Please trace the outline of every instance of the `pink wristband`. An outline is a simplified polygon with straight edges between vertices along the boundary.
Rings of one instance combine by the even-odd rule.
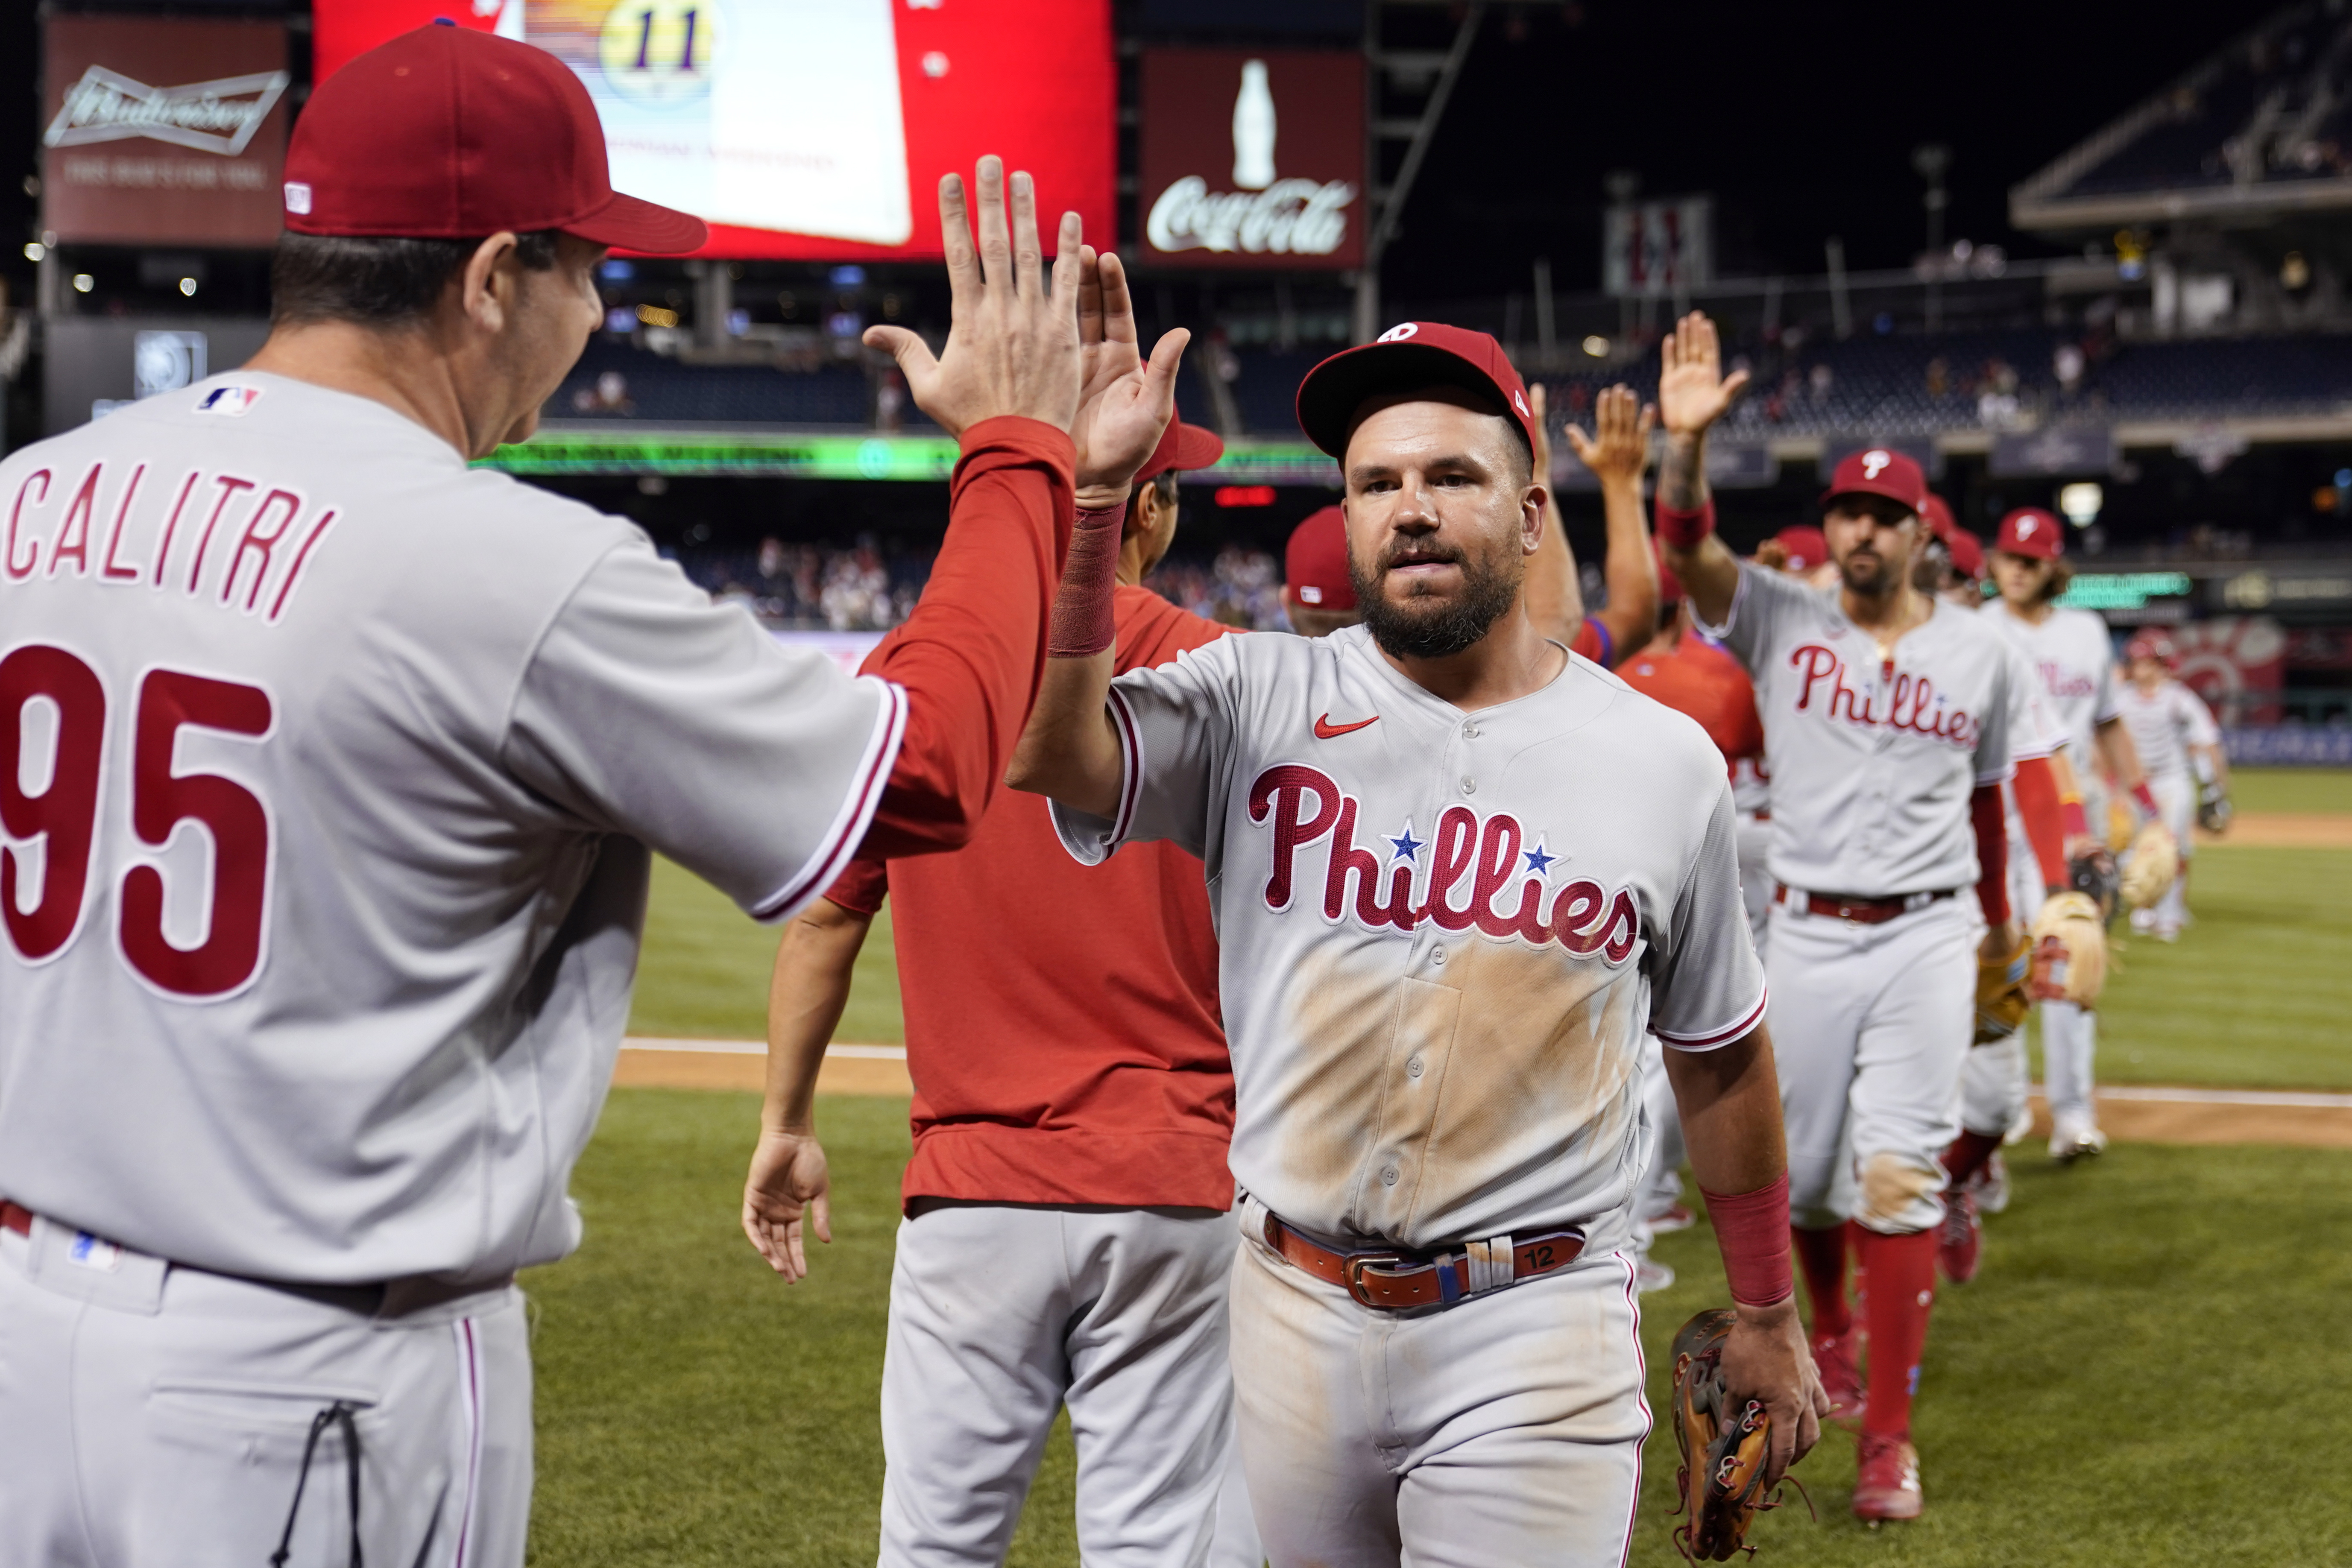
[[[1055,658],[1088,658],[1112,646],[1114,639],[1113,589],[1126,508],[1077,511],[1066,567],[1052,610],[1048,630],[1048,656]]]
[[[2062,821],[2064,832],[2070,836],[2087,836],[2090,831],[2083,802],[2075,799],[2063,799],[2061,804]]]
[[[1738,1196],[1723,1196],[1701,1188],[1717,1237],[1734,1303],[1753,1307],[1772,1307],[1794,1293],[1790,1253],[1789,1180],[1785,1172],[1766,1188]]]
[[[1683,511],[1669,507],[1661,499],[1655,506],[1655,530],[1660,540],[1669,547],[1678,549],[1691,549],[1716,529],[1716,519],[1714,505],[1711,497],[1697,510]]]
[[[2150,819],[2160,819],[2161,811],[2158,802],[2147,784],[2144,780],[2132,787],[2131,793],[2134,800],[2145,815]]]

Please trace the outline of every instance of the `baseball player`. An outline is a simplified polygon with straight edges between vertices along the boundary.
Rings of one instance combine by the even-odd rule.
[[[1930,532],[1915,570],[1915,586],[1924,592],[1941,598],[1960,608],[1973,610],[1984,603],[1981,586],[1985,567],[1985,551],[1979,537],[1959,527],[1949,507],[1941,497],[1930,491],[1926,500],[1926,519]]]
[[[1215,936],[1198,861],[1168,844],[1139,845],[1091,873],[1059,850],[1044,800],[1010,793],[993,802],[971,844],[952,854],[886,862],[866,856],[784,930],[772,983],[771,1082],[743,1205],[746,1232],[787,1280],[804,1271],[803,1224],[826,1240],[829,1182],[813,1117],[816,1072],[848,993],[853,963],[886,894],[891,902],[914,1095],[914,1154],[904,1176],[881,1396],[886,1460],[879,1562],[891,1566],[1003,1563],[1056,1413],[1066,1404],[1078,1449],[1076,1511],[1080,1553],[1087,1563],[1256,1568],[1262,1559],[1234,1454],[1224,1318],[1235,1237],[1225,1155],[1233,1113],[1232,1074],[1217,1009]],[[1156,665],[1230,632],[1139,586],[1175,538],[1178,470],[1209,466],[1223,451],[1213,434],[1171,421],[1133,492],[1080,490],[1076,571],[1089,550],[1116,559],[1115,615],[1122,665]],[[1134,325],[1117,257],[1101,258],[1111,342],[1133,360]]]
[[[2175,941],[2187,920],[2186,886],[2195,841],[2192,831],[2201,788],[2226,798],[2230,778],[2217,724],[2203,701],[2173,674],[2179,663],[2178,648],[2168,635],[2152,627],[2135,634],[2126,647],[2126,682],[2116,694],[2117,706],[2158,807],[2157,818],[2170,831],[2180,859],[2180,871],[2165,895],[2152,909],[2133,912],[2132,929],[2168,942]]]
[[[2132,736],[2123,721],[2107,627],[2095,612],[2057,605],[2071,579],[2061,521],[2047,510],[2021,507],[2002,517],[1990,564],[2000,596],[1981,611],[1986,622],[2026,656],[2039,684],[2043,714],[2059,730],[2078,798],[2064,807],[2065,855],[2071,859],[2098,847],[2090,824],[2106,822],[2108,809],[2101,777],[2112,778],[2134,800],[2146,819],[2159,819],[2162,812],[2143,775]],[[2062,998],[2042,1003],[2041,1030],[2053,1129],[2049,1148],[2053,1158],[2064,1163],[2101,1152],[2107,1141],[2096,1124],[2093,1098],[2096,1022],[2095,1014]],[[2031,864],[2023,822],[2012,805],[2008,818],[2012,866]],[[2030,887],[2015,888],[2013,907],[2033,907]]]
[[[1769,868],[1776,883],[1766,959],[1789,1141],[1794,1238],[1814,1305],[1813,1347],[1831,1396],[1847,1414],[1861,1406],[1860,1471],[1852,1507],[1864,1520],[1916,1518],[1923,1498],[1908,1421],[1933,1296],[1944,1153],[1958,1131],[1955,1112],[1973,1017],[1977,956],[2005,967],[2022,959],[2024,945],[2009,911],[1999,785],[2028,764],[2055,801],[2046,766],[2020,737],[2040,737],[2017,658],[1981,621],[1916,591],[1910,575],[1924,531],[1925,475],[1902,453],[1869,448],[1839,463],[1824,501],[1823,528],[1841,586],[1825,593],[1733,557],[1715,535],[1704,465],[1705,434],[1745,385],[1745,371],[1723,376],[1714,325],[1694,312],[1664,340],[1659,405],[1669,440],[1658,489],[1659,538],[1703,632],[1722,637],[1756,679],[1773,787]],[[1849,1221],[1870,1284],[1866,1310],[1872,1375],[1864,1396],[1854,1361],[1858,1328],[1844,1293]],[[1972,883],[1990,932],[1973,942]]]
[[[1284,602],[1293,630],[1306,637],[1321,637],[1360,622],[1360,616],[1348,571],[1344,514],[1338,505],[1321,507],[1301,521],[1291,534],[1286,546]]]
[[[1140,464],[1167,411],[1172,353],[1147,389],[1080,403],[1077,216],[1064,216],[1053,281],[1013,258],[1040,253],[1027,180],[982,163],[977,256],[958,181],[941,188],[955,327],[942,356],[916,365],[915,396],[962,444],[946,541],[924,601],[877,679],[854,680],[709,600],[628,523],[467,463],[525,434],[602,319],[593,278],[606,245],[678,253],[703,242],[698,220],[612,192],[596,111],[575,74],[543,51],[468,30],[427,26],[351,62],[311,97],[289,148],[271,337],[253,364],[23,449],[0,463],[6,515],[0,651],[0,876],[8,947],[0,967],[0,1563],[64,1568],[110,1563],[520,1565],[531,1480],[530,1365],[516,1270],[565,1256],[581,1237],[565,1184],[595,1121],[627,1014],[652,850],[674,857],[762,916],[787,915],[826,885],[858,848],[909,855],[968,838],[1025,719],[1070,521],[1074,424],[1090,416],[1098,484]]]
[[[1792,1311],[1777,1116],[1760,976],[1739,907],[1729,785],[1705,733],[1538,632],[1521,594],[1526,563],[1543,541],[1532,414],[1518,376],[1486,334],[1412,321],[1318,365],[1298,392],[1301,426],[1343,465],[1351,570],[1364,623],[1316,641],[1269,633],[1222,639],[1165,665],[1117,675],[1109,648],[1053,661],[1012,784],[1051,793],[1063,841],[1088,864],[1133,841],[1170,841],[1202,856],[1222,936],[1220,988],[1238,1093],[1231,1164],[1245,1197],[1231,1318],[1237,1411],[1250,1495],[1275,1564],[1619,1563],[1627,1550],[1645,1411],[1628,1241],[1640,1113],[1638,1056],[1645,1027],[1675,1048],[1669,1067],[1739,1308],[1734,1394],[1769,1406],[1779,1465],[1812,1440],[1819,1396]]]

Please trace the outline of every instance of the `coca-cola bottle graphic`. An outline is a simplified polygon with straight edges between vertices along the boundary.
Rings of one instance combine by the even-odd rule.
[[[1264,190],[1276,180],[1276,113],[1265,60],[1252,59],[1244,63],[1240,88],[1234,105],[1233,119],[1234,163],[1233,180],[1243,190]]]

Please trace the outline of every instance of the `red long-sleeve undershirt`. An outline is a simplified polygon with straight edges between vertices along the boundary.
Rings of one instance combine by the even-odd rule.
[[[1979,785],[1971,795],[1970,812],[1980,871],[1978,891],[1983,915],[1990,925],[1998,928],[2011,918],[2007,884],[2007,839],[2000,788],[1998,784]]]
[[[977,829],[1028,718],[1043,677],[1047,613],[1066,558],[1075,512],[1075,450],[1067,434],[1035,420],[1008,416],[982,422],[964,431],[950,488],[948,532],[920,600],[908,620],[869,655],[865,669],[898,684],[908,694],[908,719],[899,754],[863,845],[866,855],[883,858],[952,850],[968,841]]]
[[[2066,836],[2060,788],[2055,769],[2047,758],[2034,758],[2017,762],[2012,789],[2021,821],[2041,871],[2045,890],[2065,888],[2070,881],[2064,849]]]

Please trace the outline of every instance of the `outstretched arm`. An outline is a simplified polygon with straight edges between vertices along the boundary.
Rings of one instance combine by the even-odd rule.
[[[1641,480],[1649,460],[1649,437],[1657,409],[1639,406],[1633,391],[1621,384],[1602,390],[1596,402],[1594,435],[1589,440],[1576,425],[1564,431],[1579,458],[1600,480],[1607,538],[1604,569],[1609,592],[1608,605],[1593,618],[1607,634],[1613,664],[1648,643],[1656,632],[1659,590],[1656,564],[1641,513]]]
[[[803,1228],[829,1244],[829,1171],[814,1124],[814,1098],[817,1074],[848,996],[854,964],[869,927],[871,915],[821,897],[784,925],[772,978],[768,1022],[769,1063],[760,1131],[746,1182],[741,1218],[744,1232],[771,1267],[789,1281],[807,1275]]]
[[[1667,438],[1657,489],[1658,533],[1667,564],[1679,578],[1699,620],[1719,627],[1729,613],[1738,581],[1737,560],[1714,533],[1713,505],[1706,476],[1706,438],[1710,426],[1725,413],[1748,382],[1748,371],[1721,372],[1719,342],[1714,323],[1701,313],[1692,311],[1663,340],[1658,410]]]

